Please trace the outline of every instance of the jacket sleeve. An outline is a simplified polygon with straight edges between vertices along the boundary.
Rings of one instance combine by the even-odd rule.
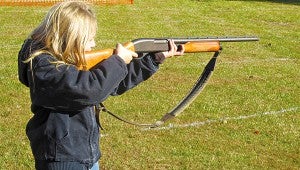
[[[137,58],[133,59],[127,66],[128,73],[124,80],[120,82],[120,83],[113,93],[110,95],[120,95],[127,91],[128,90],[136,86],[140,83],[146,80],[152,76],[159,69],[159,65],[166,59],[162,53],[146,53],[144,54],[140,54],[143,55]]]
[[[33,59],[32,69],[28,69],[27,73],[29,78],[32,104],[57,110],[75,111],[80,110],[88,106],[98,104],[107,98],[115,89],[126,76],[128,71],[127,72],[126,64],[119,57],[115,55],[102,62],[90,71],[81,71],[72,65],[59,65],[53,64],[54,58],[49,55],[43,54]]]

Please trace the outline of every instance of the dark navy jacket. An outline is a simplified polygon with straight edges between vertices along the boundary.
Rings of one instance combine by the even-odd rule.
[[[30,88],[30,95],[32,103],[31,109],[34,114],[27,124],[26,133],[30,141],[33,154],[36,160],[59,161],[72,161],[90,165],[96,162],[100,158],[99,141],[99,128],[96,122],[94,107],[111,95],[119,95],[132,88],[141,82],[147,79],[157,71],[160,63],[164,60],[164,56],[160,53],[152,54],[148,54],[139,59],[135,59],[127,66],[119,56],[114,55],[100,63],[92,69],[88,71],[81,71],[72,65],[58,65],[52,63],[57,60],[49,54],[41,54],[28,63],[23,63],[35,50],[40,48],[40,45],[36,44],[31,40],[26,40],[19,53],[18,60],[18,64],[19,80],[25,85]]]

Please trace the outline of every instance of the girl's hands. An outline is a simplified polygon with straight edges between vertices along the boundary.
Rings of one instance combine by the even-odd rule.
[[[183,55],[185,50],[183,45],[179,45],[177,48],[177,46],[174,42],[173,40],[169,40],[169,44],[170,50],[168,51],[163,52],[163,53],[165,57],[165,58],[169,58],[175,56],[179,56]]]
[[[118,55],[121,59],[123,59],[126,64],[130,63],[130,61],[134,58],[138,57],[138,54],[132,51],[125,48],[122,44],[119,43],[116,45],[116,49],[114,50],[114,54]]]
[[[121,59],[123,59],[126,64],[130,63],[132,59],[138,57],[138,54],[132,51],[125,48],[122,44],[118,43],[116,46],[116,49],[114,50],[114,54],[118,55]],[[169,40],[169,44],[170,50],[168,51],[162,52],[165,57],[166,58],[170,58],[174,56],[181,56],[183,55],[185,50],[183,45],[179,45],[177,48],[177,46],[174,42],[173,40]]]

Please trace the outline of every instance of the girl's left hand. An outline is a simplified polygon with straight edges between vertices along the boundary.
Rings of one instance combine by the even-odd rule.
[[[169,58],[175,56],[181,56],[183,55],[185,50],[183,45],[179,45],[177,48],[177,46],[172,39],[170,40],[169,41],[169,46],[170,50],[169,51],[161,52],[164,54],[165,58]]]

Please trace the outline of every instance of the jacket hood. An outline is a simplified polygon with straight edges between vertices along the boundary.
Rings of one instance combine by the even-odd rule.
[[[18,72],[19,80],[20,82],[28,87],[29,86],[28,75],[27,73],[30,66],[30,63],[24,63],[25,60],[29,58],[32,53],[38,49],[42,48],[42,46],[35,43],[34,43],[32,39],[29,39],[25,40],[18,54]]]

